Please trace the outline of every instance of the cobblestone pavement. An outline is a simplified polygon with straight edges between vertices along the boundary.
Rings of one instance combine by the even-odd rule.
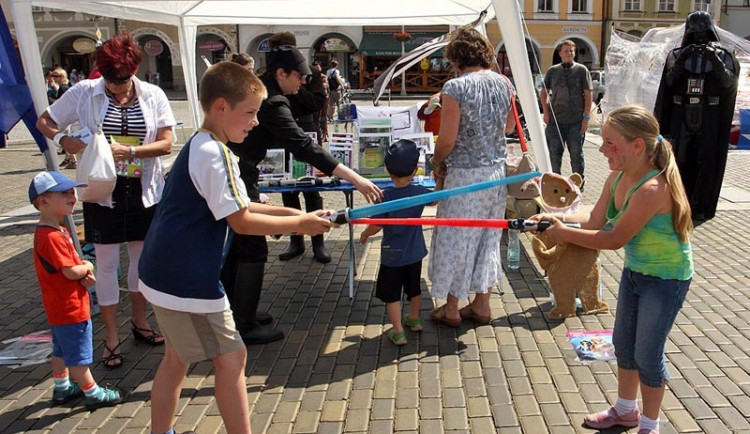
[[[262,305],[276,318],[275,325],[286,333],[286,340],[265,346],[250,346],[246,372],[253,430],[257,433],[432,433],[554,433],[595,432],[581,427],[584,414],[606,408],[617,396],[616,364],[604,362],[579,363],[565,336],[568,331],[612,329],[615,312],[550,321],[548,286],[530,250],[530,239],[524,234],[521,269],[509,272],[492,296],[493,323],[481,326],[466,321],[456,330],[436,325],[426,318],[434,303],[425,271],[422,315],[426,328],[420,335],[407,331],[408,345],[397,349],[381,336],[388,321],[383,304],[373,296],[380,237],[365,246],[356,245],[356,293],[353,300],[348,299],[348,231],[342,227],[326,235],[334,261],[324,266],[313,261],[310,250],[302,257],[283,264],[276,259],[288,242],[271,240]],[[696,273],[684,306],[669,337],[666,352],[672,377],[662,406],[661,432],[750,433],[750,312],[748,264],[750,231],[744,223],[750,203],[747,169],[750,165],[750,152],[731,152],[718,216],[696,228],[693,238]],[[129,306],[125,301],[118,316],[125,358],[124,368],[108,371],[98,362],[92,366],[95,379],[132,391],[125,404],[88,413],[80,402],[51,408],[52,382],[47,364],[14,369],[0,368],[0,432],[50,432],[147,433],[150,416],[149,392],[163,349],[136,344],[128,330]],[[3,183],[0,210],[0,341],[47,328],[31,260],[31,243],[35,214],[26,201],[28,181],[44,165],[33,145],[17,141],[0,151],[0,171]],[[209,362],[192,365],[179,402],[176,431],[192,429],[201,434],[224,432],[214,398],[214,376]],[[585,147],[587,165],[586,206],[593,203],[606,175],[606,162],[597,151],[598,136],[591,133]],[[623,259],[622,251],[602,251],[604,300],[616,309],[616,292]],[[95,316],[95,355],[102,353],[103,325]],[[343,195],[326,194],[326,207],[343,208]],[[184,102],[175,102],[177,116],[187,120]],[[355,227],[355,240],[362,227]]]

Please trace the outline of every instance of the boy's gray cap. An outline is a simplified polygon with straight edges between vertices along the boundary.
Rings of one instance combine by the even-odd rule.
[[[407,139],[400,139],[389,146],[386,152],[385,159],[385,166],[389,173],[395,176],[400,177],[409,176],[417,169],[420,153],[415,142]]]
[[[61,192],[69,190],[75,187],[86,187],[87,184],[74,181],[57,171],[47,171],[36,174],[30,183],[28,192],[30,202],[32,202],[40,195],[47,192]]]

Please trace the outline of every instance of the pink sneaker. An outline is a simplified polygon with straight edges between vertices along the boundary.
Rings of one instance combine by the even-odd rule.
[[[616,426],[622,426],[630,428],[637,427],[640,422],[640,412],[638,408],[624,415],[618,415],[613,406],[606,411],[591,414],[586,416],[584,420],[585,425],[590,428],[599,429],[607,429]],[[638,434],[644,434],[639,432]]]

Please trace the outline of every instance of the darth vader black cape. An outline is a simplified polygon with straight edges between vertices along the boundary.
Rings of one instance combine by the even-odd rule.
[[[729,136],[738,86],[739,64],[735,56],[714,42],[718,41],[718,36],[712,26],[700,30],[709,35],[708,41],[694,38],[695,32],[691,33],[689,17],[682,46],[669,52],[662,76],[654,111],[659,122],[662,135],[672,143],[676,160],[692,211],[693,219],[699,221],[714,218],[722,185],[728,152]]]

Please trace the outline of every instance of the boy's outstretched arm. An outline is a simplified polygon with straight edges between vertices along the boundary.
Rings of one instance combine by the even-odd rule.
[[[368,225],[363,231],[360,236],[360,243],[365,245],[368,239],[368,238],[376,234],[382,230],[382,226],[372,225]]]
[[[284,213],[280,215],[257,212],[251,212],[245,208],[226,217],[229,225],[236,233],[248,235],[270,235],[284,233],[295,233],[301,235],[319,235],[329,231],[334,225],[329,221],[320,217],[327,211],[319,210],[311,213],[292,215],[287,214],[288,208],[268,206],[257,204],[252,204],[253,210],[259,210]],[[268,210],[259,207],[272,208],[277,208],[277,210]]]

